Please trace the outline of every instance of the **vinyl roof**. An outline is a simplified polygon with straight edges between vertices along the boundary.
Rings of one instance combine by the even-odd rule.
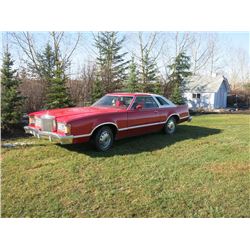
[[[143,96],[148,95],[152,95],[148,93],[135,93],[121,92],[117,92],[115,93],[109,93],[108,95],[123,96],[138,96],[145,95]]]

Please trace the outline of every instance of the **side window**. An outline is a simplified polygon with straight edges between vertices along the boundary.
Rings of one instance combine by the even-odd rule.
[[[137,105],[141,105],[143,109],[145,105],[145,101],[143,96],[142,98],[140,95],[140,97],[136,97],[136,98],[133,104],[132,109],[135,109]]]
[[[161,104],[159,105],[169,105],[169,103],[162,98],[157,96],[156,97],[157,101]]]
[[[158,106],[154,99],[150,96],[146,97],[145,98],[145,108],[157,108]]]
[[[138,96],[140,97],[136,97],[136,99],[132,107],[132,109],[135,109],[137,105],[141,105],[143,109],[154,108],[158,108],[158,106],[154,99],[150,96]]]

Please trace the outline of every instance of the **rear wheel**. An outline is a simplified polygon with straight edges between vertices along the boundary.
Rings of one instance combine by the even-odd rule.
[[[169,134],[174,134],[176,130],[176,119],[173,117],[171,117],[171,119],[170,117],[164,126],[164,133]]]
[[[114,136],[112,131],[110,127],[106,126],[102,126],[104,127],[99,128],[95,134],[93,139],[94,145],[95,146],[97,150],[101,151],[105,151],[109,150],[112,146],[113,144],[113,140]]]

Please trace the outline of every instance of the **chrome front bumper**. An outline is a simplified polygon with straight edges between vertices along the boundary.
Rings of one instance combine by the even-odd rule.
[[[71,135],[67,136],[63,136],[56,133],[44,131],[41,131],[32,127],[29,126],[25,126],[24,129],[26,133],[31,134],[36,137],[39,138],[45,138],[50,140],[51,141],[61,142],[59,143],[63,144],[72,144],[73,142],[73,136]]]

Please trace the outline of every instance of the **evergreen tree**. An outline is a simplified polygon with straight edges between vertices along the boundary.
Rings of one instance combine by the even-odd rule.
[[[17,70],[13,69],[14,62],[11,58],[11,54],[9,53],[7,48],[4,54],[2,67],[1,72],[1,89],[2,93],[1,98],[1,126],[2,130],[7,132],[11,132],[14,127],[20,123],[22,114],[22,108],[24,99],[21,95],[20,91],[18,89],[21,82],[17,77]]]
[[[170,97],[171,101],[172,101],[176,104],[183,104],[185,103],[185,99],[184,99],[180,90],[180,86],[179,88],[178,84],[175,84],[172,90],[171,96]]]
[[[66,107],[73,106],[72,102],[70,98],[66,84],[67,78],[65,74],[63,65],[58,61],[55,62],[56,68],[50,73],[54,76],[53,77],[49,79],[49,83],[48,90],[46,97],[46,101],[45,108],[48,109],[61,108]]]
[[[157,66],[154,60],[150,57],[148,49],[145,54],[144,60],[145,74],[144,72],[145,76],[144,77],[145,83],[154,83],[158,81],[157,72],[158,74]]]
[[[128,77],[127,82],[127,87],[128,91],[132,92],[136,92],[141,91],[139,84],[138,74],[137,67],[136,63],[135,62],[134,57],[132,57],[130,62],[129,69]]]
[[[45,102],[44,107],[46,109],[61,108],[65,107],[72,106],[72,102],[66,86],[67,78],[65,71],[65,64],[59,60],[60,55],[59,54],[59,48],[55,47],[53,50],[51,46],[48,42],[43,52],[37,55],[37,64],[35,68],[33,67],[36,73],[40,75],[41,79],[45,80],[46,86]]]
[[[104,92],[103,87],[99,79],[97,78],[96,77],[92,91],[92,102],[94,102],[100,98],[104,95]]]
[[[54,77],[54,75],[56,68],[56,54],[49,43],[48,42],[43,52],[38,54],[37,57],[38,72],[37,72],[41,77],[44,80],[48,82],[49,81]],[[34,66],[31,65],[31,69],[32,67],[35,71]]]
[[[185,98],[183,97],[183,93],[185,89],[185,78],[192,75],[191,71],[190,70],[190,57],[186,56],[185,52],[180,52],[176,57],[174,60],[173,64],[172,64],[168,66],[171,72],[169,78],[169,84],[172,88],[172,92],[170,98],[174,103],[179,104],[184,104],[185,102]]]
[[[124,43],[124,38],[118,40],[118,32],[100,32],[95,39],[95,45],[98,51],[97,64],[97,78],[98,76],[97,86],[94,86],[94,89],[97,89],[99,83],[100,92],[102,89],[104,93],[111,92],[121,88],[122,84],[126,77],[126,71],[128,67],[128,62],[124,58],[128,52],[121,52],[122,46],[123,41]]]
[[[141,90],[141,91],[148,92],[154,92],[154,84],[157,84],[158,80],[158,71],[157,66],[155,61],[150,55],[150,51],[149,49],[145,49],[143,52],[142,57],[140,60],[140,72],[139,70],[140,78],[140,82],[142,83]]]

